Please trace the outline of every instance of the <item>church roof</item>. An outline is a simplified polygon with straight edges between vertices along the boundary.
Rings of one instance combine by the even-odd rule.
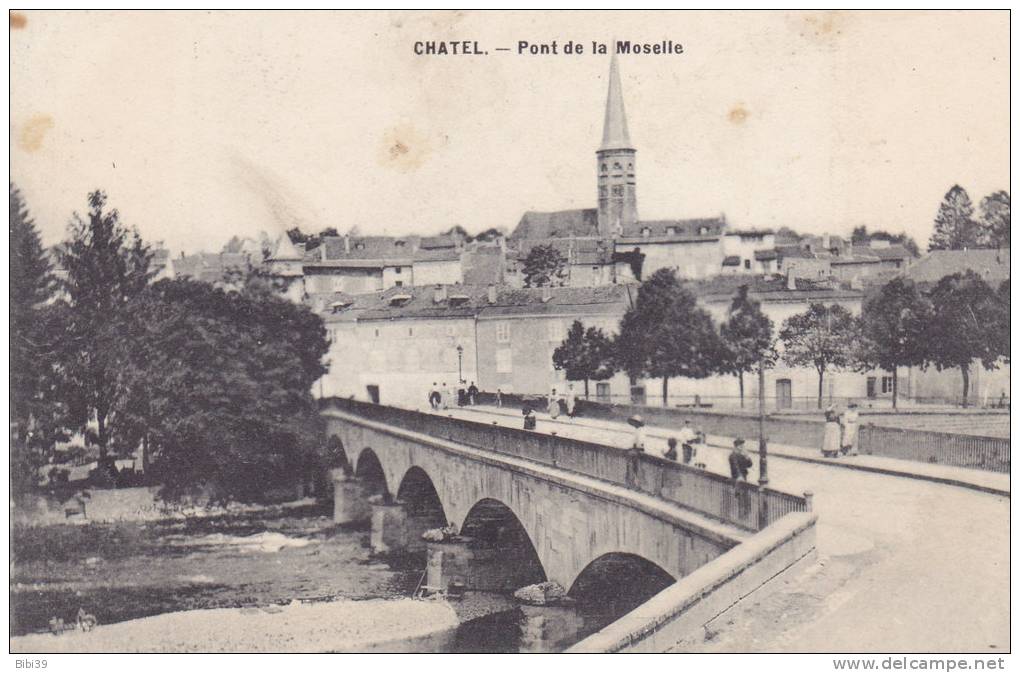
[[[529,211],[523,214],[510,239],[534,239],[598,236],[598,216],[597,209],[592,208],[546,212]]]
[[[631,239],[636,238],[698,239],[711,238],[718,238],[726,228],[726,221],[721,218],[694,218],[692,219],[657,220],[647,220],[624,224],[621,238]]]
[[[629,136],[616,54],[615,50],[611,58],[608,89],[602,143],[598,151],[624,149],[634,149]]]

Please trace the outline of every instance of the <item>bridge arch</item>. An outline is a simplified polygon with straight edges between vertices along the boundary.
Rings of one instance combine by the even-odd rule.
[[[393,495],[389,487],[387,476],[379,457],[372,448],[366,447],[358,455],[354,474],[361,482],[367,495],[382,495],[385,501],[389,501]]]
[[[443,527],[449,522],[444,506],[433,481],[427,472],[422,468],[416,465],[410,467],[405,473],[401,481],[396,494],[397,501],[403,504],[408,516],[418,520],[425,529]]]
[[[492,498],[482,498],[473,505],[466,516],[460,530],[461,535],[471,539],[473,546],[480,550],[495,573],[502,578],[508,589],[514,589],[527,585],[547,581],[546,571],[530,535],[516,513],[502,501]]]
[[[338,434],[331,434],[327,439],[325,446],[325,460],[329,469],[341,469],[348,475],[353,474],[353,466],[349,458],[342,439]]]
[[[598,604],[616,612],[626,612],[647,600],[675,582],[675,578],[659,565],[639,555],[623,552],[610,552],[593,559],[578,575],[567,593],[581,603]]]

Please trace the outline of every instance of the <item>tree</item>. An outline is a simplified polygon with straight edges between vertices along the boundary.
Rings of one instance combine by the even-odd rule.
[[[925,358],[926,364],[933,365],[940,371],[949,368],[959,368],[962,376],[962,405],[968,405],[970,365],[977,359],[988,369],[996,369],[998,358],[1008,354],[1008,338],[1004,344],[995,327],[1000,322],[998,305],[1001,300],[982,278],[970,269],[963,274],[957,273],[943,277],[930,291],[929,296],[932,308],[924,333],[927,345]]]
[[[59,333],[53,322],[54,312],[49,305],[56,289],[47,255],[43,248],[36,228],[20,192],[13,184],[9,184],[9,253],[10,419],[12,423],[10,464],[12,490],[20,495],[37,484],[39,468],[47,462],[54,441],[67,438],[62,428],[63,412],[53,394],[56,362],[55,354]]]
[[[892,396],[893,408],[897,408],[898,392],[898,368],[902,366],[918,366],[924,364],[926,348],[925,330],[930,321],[929,316],[931,309],[928,301],[910,279],[896,278],[883,286],[878,294],[865,302],[861,318],[863,345],[862,352],[864,364],[878,367],[891,373],[893,381]]]
[[[643,375],[662,379],[663,406],[668,405],[668,384],[671,377],[705,378],[718,369],[723,353],[723,347],[709,314],[697,305],[694,295],[681,285],[673,269],[664,268],[656,271],[639,287],[636,303],[624,313],[615,347],[617,362],[633,379]]]
[[[322,320],[307,309],[278,298],[256,284],[239,292],[228,292],[194,280],[162,280],[131,300],[124,330],[132,336],[118,350],[118,380],[126,393],[117,399],[121,433],[117,438],[134,447],[141,442],[152,459],[152,468],[171,496],[203,483],[212,485],[222,497],[256,501],[274,486],[304,480],[317,463],[321,422],[310,388],[326,371],[321,362],[328,348]]]
[[[60,357],[62,380],[62,394],[73,424],[82,430],[94,416],[98,427],[95,439],[101,459],[105,459],[110,436],[111,424],[116,419],[110,416],[122,393],[114,354],[125,336],[120,329],[128,302],[145,289],[152,275],[149,269],[150,252],[137,233],[122,227],[117,210],[105,210],[107,198],[103,191],[97,190],[87,196],[90,209],[85,219],[75,213],[70,224],[70,240],[61,256],[67,276],[63,284],[67,298],[62,313],[66,338]]]
[[[553,352],[553,361],[556,369],[564,370],[567,379],[571,381],[583,381],[585,398],[589,398],[589,380],[599,381],[609,379],[615,372],[612,340],[601,329],[591,326],[586,329],[580,321],[574,321],[565,340]]]
[[[862,225],[854,227],[851,238],[853,245],[859,245],[864,246],[869,245],[872,240],[882,240],[887,241],[891,244],[897,244],[902,246],[915,256],[920,256],[920,250],[915,240],[905,233],[893,234],[879,229],[869,233],[866,226]]]
[[[1010,193],[1001,189],[983,198],[980,204],[981,216],[981,221],[984,237],[984,242],[987,247],[1010,248]]]
[[[778,335],[783,345],[782,359],[791,367],[814,367],[818,375],[818,407],[822,408],[824,375],[827,370],[845,368],[853,365],[857,355],[856,346],[859,329],[857,321],[849,311],[840,305],[827,306],[820,303],[812,303],[804,313],[797,314],[786,319]]]
[[[935,218],[934,231],[929,242],[929,250],[956,250],[981,247],[982,229],[974,219],[974,209],[970,198],[965,189],[955,184],[945,195]]]
[[[566,270],[567,260],[553,245],[537,245],[530,250],[523,264],[524,283],[526,287],[563,286],[566,278]]]
[[[720,337],[725,348],[726,358],[720,362],[720,372],[734,374],[738,377],[741,409],[744,407],[744,373],[774,364],[775,356],[773,337],[773,323],[761,310],[759,302],[751,300],[748,295],[748,285],[743,285],[738,290],[729,308],[727,320],[720,327]]]

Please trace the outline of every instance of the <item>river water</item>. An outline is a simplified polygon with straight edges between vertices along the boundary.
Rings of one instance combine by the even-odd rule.
[[[295,601],[384,598],[408,601],[424,570],[424,555],[372,556],[368,546],[369,530],[334,525],[327,511],[315,506],[244,514],[151,523],[68,525],[13,529],[11,576],[11,636],[46,631],[51,616],[73,622],[79,607],[95,615],[101,625],[182,610],[286,604]],[[460,627],[424,638],[382,642],[370,651],[421,652],[558,652],[614,619],[622,611],[602,606],[555,608],[517,606],[507,597],[469,592],[462,600],[450,603],[462,621]]]

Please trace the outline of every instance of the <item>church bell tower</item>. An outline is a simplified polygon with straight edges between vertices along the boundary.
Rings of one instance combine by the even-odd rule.
[[[635,167],[636,152],[631,143],[628,131],[616,54],[614,50],[611,61],[602,143],[596,153],[598,184],[598,231],[600,238],[613,238],[619,236],[625,227],[637,222],[636,176]]]

